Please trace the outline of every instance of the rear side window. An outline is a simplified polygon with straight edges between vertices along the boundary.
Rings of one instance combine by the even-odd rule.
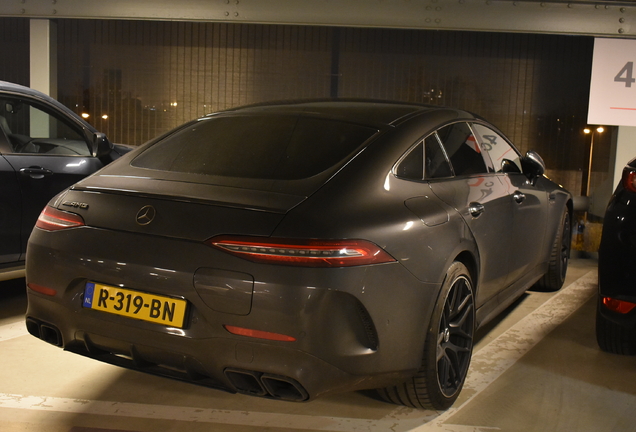
[[[396,168],[395,174],[400,178],[412,180],[423,180],[423,175],[424,167],[423,163],[424,159],[424,147],[421,141],[416,147],[412,149],[404,159],[400,162]]]
[[[448,177],[452,177],[452,172],[445,156],[440,146],[436,133],[433,133],[426,138],[411,150],[400,162],[396,168],[395,173],[398,177],[406,179],[415,180],[431,179]]]
[[[425,178],[429,179],[449,177],[452,177],[452,172],[445,156],[441,148],[435,133],[425,139]]]
[[[481,148],[487,152],[491,161],[492,165],[491,169],[495,172],[503,172],[504,161],[512,162],[516,167],[515,171],[521,173],[521,164],[520,157],[516,150],[510,145],[506,139],[492,129],[480,124],[473,124],[472,126],[481,143]]]
[[[337,164],[357,150],[366,141],[378,131],[373,128],[327,119],[286,115],[253,115],[249,116],[226,116],[203,118],[152,146],[133,161],[134,166],[151,169],[218,176],[276,180],[293,180],[307,178],[320,173]]]
[[[456,123],[443,127],[437,131],[439,137],[446,151],[453,169],[456,176],[479,174],[488,172],[483,158],[481,152],[480,146],[467,123]]]

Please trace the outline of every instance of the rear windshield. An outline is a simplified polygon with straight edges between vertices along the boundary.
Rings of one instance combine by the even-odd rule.
[[[278,180],[293,180],[307,178],[320,173],[337,164],[355,151],[378,130],[373,128],[329,119],[287,115],[251,115],[247,116],[224,116],[203,118],[152,146],[134,160],[133,165],[137,167],[168,171],[230,177]]]

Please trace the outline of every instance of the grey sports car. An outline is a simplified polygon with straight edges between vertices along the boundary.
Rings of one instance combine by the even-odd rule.
[[[337,391],[376,389],[388,401],[418,408],[446,409],[456,400],[468,372],[475,331],[535,284],[546,290],[558,290],[564,281],[569,253],[572,200],[568,192],[544,176],[544,163],[534,151],[522,156],[500,131],[480,118],[462,110],[402,103],[328,100],[255,105],[212,114],[186,124],[128,154],[54,198],[43,211],[29,241],[27,259],[28,308],[26,322],[30,333],[56,346],[106,362],[252,395],[298,401]]]

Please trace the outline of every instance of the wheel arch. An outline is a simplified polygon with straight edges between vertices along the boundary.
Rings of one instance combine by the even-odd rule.
[[[474,291],[476,288],[479,274],[477,258],[473,254],[473,253],[467,250],[464,250],[457,255],[453,261],[458,261],[465,265],[469,272],[471,277]]]

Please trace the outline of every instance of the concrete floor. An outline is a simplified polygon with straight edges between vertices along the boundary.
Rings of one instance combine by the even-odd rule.
[[[232,394],[115,367],[65,352],[26,334],[23,319],[26,303],[23,280],[0,283],[0,432],[13,432],[217,431],[222,432],[291,431],[443,431],[456,432],[479,431],[636,431],[636,357],[617,356],[601,352],[596,345],[594,331],[596,272],[595,260],[572,260],[565,287],[557,293],[528,292],[497,320],[478,332],[478,340],[465,387],[456,404],[446,412],[420,411],[384,403],[367,392],[355,392],[326,397],[307,403],[280,402]]]

